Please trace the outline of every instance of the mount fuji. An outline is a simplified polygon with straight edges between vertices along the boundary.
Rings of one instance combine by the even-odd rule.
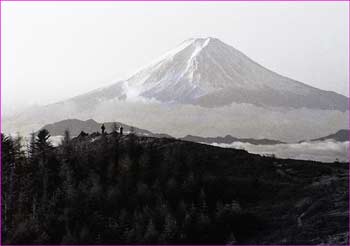
[[[139,97],[154,99],[161,102],[199,105],[205,107],[215,107],[237,103],[247,103],[262,106],[300,108],[327,109],[345,111],[349,108],[346,97],[333,92],[321,90],[283,76],[269,70],[258,64],[239,51],[217,39],[209,37],[205,38],[190,39],[185,41],[177,47],[166,54],[125,81],[120,81],[112,85],[72,99],[83,104],[89,101],[96,103],[94,99],[105,100],[116,98],[130,100]]]
[[[86,120],[91,118],[100,122],[111,121],[119,121],[155,132],[162,132],[178,137],[193,135],[206,137],[228,135],[244,138],[267,138],[285,141],[294,141],[307,138],[311,139],[320,137],[348,127],[348,98],[334,92],[321,90],[278,74],[258,64],[236,49],[218,39],[209,37],[186,40],[177,47],[125,80],[121,80],[112,84],[57,103],[36,107],[10,117],[3,117],[3,130],[12,133],[17,132],[26,133],[36,131],[46,124],[72,118]]]

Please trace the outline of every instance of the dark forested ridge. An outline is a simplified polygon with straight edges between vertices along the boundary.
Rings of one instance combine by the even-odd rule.
[[[20,139],[13,139],[2,135],[2,241],[8,244],[317,244],[321,243],[348,244],[348,163],[325,164],[311,161],[287,160],[250,154],[244,150],[226,149],[168,138],[139,137],[133,134],[122,136],[115,132],[110,134],[93,134],[70,139],[68,131],[60,147],[54,147],[49,143],[47,131],[42,130],[32,138],[27,151],[23,151]]]
[[[164,137],[171,138],[171,136],[166,134],[158,133],[154,133],[150,131],[143,129],[139,128],[119,122],[107,122],[99,123],[92,119],[90,119],[85,121],[77,119],[68,119],[43,126],[42,129],[46,129],[50,132],[51,136],[63,136],[65,131],[68,130],[72,136],[78,136],[81,131],[83,131],[90,134],[100,130],[101,125],[104,124],[107,131],[112,131],[115,126],[122,127],[126,133],[130,132],[131,130],[137,135],[142,135],[152,137]]]

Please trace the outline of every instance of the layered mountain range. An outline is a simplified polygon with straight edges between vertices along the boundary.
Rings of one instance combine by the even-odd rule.
[[[274,155],[281,158],[310,160],[326,162],[343,161],[349,161],[348,153],[349,145],[349,136],[350,130],[343,129],[323,137],[300,142],[288,143],[276,140],[263,138],[259,139],[253,138],[240,138],[229,135],[224,136],[208,137],[190,135],[176,138],[179,140],[217,146],[227,148],[244,149],[251,153],[262,155]],[[41,128],[49,131],[51,136],[50,140],[52,144],[56,146],[62,143],[62,140],[66,130],[70,131],[70,136],[79,139],[85,139],[87,133],[91,139],[101,136],[101,126],[104,125],[107,135],[116,135],[112,132],[120,132],[120,127],[123,127],[123,135],[128,136],[131,132],[141,137],[163,138],[170,139],[177,139],[167,134],[152,132],[148,130],[119,122],[104,122],[99,123],[92,119],[84,121],[76,119],[69,119],[45,125]]]
[[[99,123],[92,119],[84,121],[76,119],[69,119],[45,125],[41,128],[49,131],[51,136],[64,136],[66,130],[70,131],[70,135],[76,137],[82,132],[89,134],[101,132],[101,126],[104,125],[106,133],[110,133],[114,131],[120,132],[120,127],[122,127],[125,134],[133,133],[139,136],[143,136],[161,138],[174,138],[173,136],[166,134],[152,132],[148,130],[129,125],[119,122],[107,122]],[[230,144],[236,142],[249,143],[255,145],[265,145],[286,144],[285,142],[269,139],[240,138],[234,137],[230,135],[213,137],[204,137],[189,135],[177,139],[186,141],[209,144]],[[350,130],[343,129],[331,134],[315,139],[307,140],[311,142],[320,141],[326,141],[345,142],[350,141]],[[299,142],[306,142],[305,140]]]

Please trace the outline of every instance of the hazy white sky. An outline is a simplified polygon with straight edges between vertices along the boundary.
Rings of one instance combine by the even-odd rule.
[[[349,8],[347,2],[2,2],[2,17],[1,21],[2,49],[1,57],[2,61],[2,103],[5,113],[17,108],[33,104],[46,104],[80,94],[130,76],[139,68],[145,65],[188,38],[209,36],[216,37],[240,50],[254,60],[273,71],[322,89],[335,91],[348,96],[348,48],[349,26],[348,15]]]

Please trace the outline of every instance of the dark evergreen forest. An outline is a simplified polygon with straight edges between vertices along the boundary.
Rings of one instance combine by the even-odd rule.
[[[23,146],[21,138],[1,135],[2,153],[2,241],[7,244],[241,244],[262,243],[307,244],[324,242],[348,231],[348,165],[344,163],[328,164],[304,161],[286,160],[250,154],[244,150],[226,149],[173,139],[142,137],[133,134],[121,135],[117,133],[81,135],[72,139],[67,131],[60,146],[53,147],[49,139],[49,132],[44,129],[33,135],[28,146]],[[335,177],[328,185],[312,185],[327,176]],[[331,216],[334,209],[344,216]],[[337,242],[342,244],[341,237]]]

